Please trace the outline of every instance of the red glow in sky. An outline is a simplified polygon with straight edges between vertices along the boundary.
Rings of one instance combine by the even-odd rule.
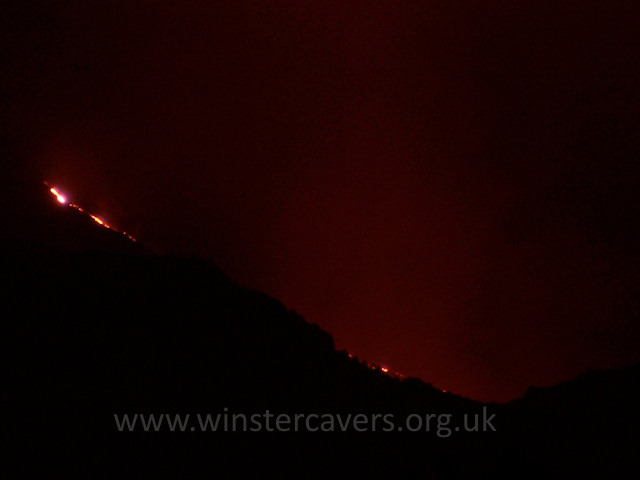
[[[250,2],[143,1],[73,2],[9,19],[6,90],[11,104],[9,126],[26,157],[25,170],[69,188],[85,210],[133,232],[156,250],[208,257],[245,285],[265,291],[333,334],[338,348],[458,393],[486,400],[516,398],[531,384],[546,385],[572,377],[590,367],[612,367],[640,360],[638,260],[639,226],[640,78],[636,64],[638,18],[634,2],[422,2]]]

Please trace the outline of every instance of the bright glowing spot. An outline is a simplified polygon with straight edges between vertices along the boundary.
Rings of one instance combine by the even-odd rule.
[[[381,367],[380,370],[385,373],[388,373],[389,371],[390,370],[386,367]]]
[[[97,223],[101,225],[105,225],[104,221],[98,217],[94,215],[90,214],[91,218]]]
[[[67,200],[65,196],[58,192],[56,188],[52,187],[51,189],[50,187],[50,192],[55,196],[56,196],[58,202],[62,204],[66,204],[67,202]]]

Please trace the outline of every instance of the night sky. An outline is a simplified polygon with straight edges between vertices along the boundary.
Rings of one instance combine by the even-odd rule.
[[[506,400],[521,395],[529,385],[547,385],[570,378],[587,369],[616,367],[640,361],[640,234],[640,11],[636,1],[599,2],[417,1],[124,1],[2,2],[2,151],[13,176],[58,185],[68,197],[161,253],[201,256],[214,261],[242,284],[267,292],[331,333],[340,349],[451,391],[483,400]]]

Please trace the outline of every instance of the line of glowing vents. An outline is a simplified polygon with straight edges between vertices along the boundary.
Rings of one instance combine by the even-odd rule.
[[[78,211],[84,213],[88,215],[98,224],[104,227],[120,233],[135,242],[136,240],[134,237],[125,232],[120,232],[112,227],[99,217],[86,211],[81,207],[77,205],[72,203],[68,203],[68,199],[58,188],[54,187],[50,187],[49,191],[53,194],[57,201],[61,204],[73,208]],[[49,186],[45,181],[44,184]]]

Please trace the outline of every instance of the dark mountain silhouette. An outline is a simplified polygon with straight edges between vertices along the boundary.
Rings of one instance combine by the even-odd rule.
[[[1,392],[11,438],[7,454],[12,470],[53,474],[72,471],[125,476],[244,478],[271,476],[281,478],[491,478],[507,474],[515,478],[612,478],[637,468],[639,379],[640,367],[608,372],[591,372],[557,387],[530,390],[523,398],[505,405],[487,405],[444,392],[420,380],[392,375],[334,348],[331,335],[263,293],[238,286],[215,266],[203,260],[156,255],[117,232],[99,226],[84,213],[55,203],[45,188],[35,189],[28,202],[6,219],[0,254],[3,267],[2,342],[5,376]],[[451,414],[451,423],[427,432],[385,432],[381,422],[377,431],[222,432],[180,431],[119,431],[113,414],[190,414],[193,427],[195,414],[253,414],[267,411],[277,414],[320,414],[393,414],[398,426],[408,415]],[[454,432],[464,414],[481,416],[495,414],[495,432]]]

